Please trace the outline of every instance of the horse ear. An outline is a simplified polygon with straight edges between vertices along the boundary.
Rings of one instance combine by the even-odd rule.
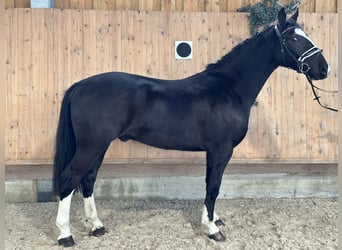
[[[278,22],[280,26],[280,27],[284,27],[286,22],[286,15],[284,7],[283,9],[282,7],[278,13]]]
[[[298,15],[299,14],[298,7],[295,12],[292,16],[291,19],[294,19],[292,20],[297,21]]]

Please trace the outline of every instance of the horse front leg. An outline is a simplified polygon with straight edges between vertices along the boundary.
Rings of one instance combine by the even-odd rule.
[[[202,217],[202,222],[208,229],[208,234],[210,239],[214,239],[216,241],[225,241],[225,237],[218,227],[225,224],[221,221],[215,211],[215,204],[219,191],[224,171],[227,164],[232,155],[233,149],[232,147],[225,147],[220,150],[210,151],[207,152],[207,161],[206,184],[206,194],[204,207]]]

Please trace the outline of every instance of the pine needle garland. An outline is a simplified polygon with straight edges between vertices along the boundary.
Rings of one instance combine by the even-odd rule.
[[[277,19],[277,15],[280,8],[284,7],[287,14],[294,12],[297,8],[301,1],[296,0],[292,3],[286,5],[282,5],[276,0],[263,0],[255,4],[249,4],[236,10],[239,12],[248,12],[249,14],[248,16],[251,35],[261,31],[266,28]]]

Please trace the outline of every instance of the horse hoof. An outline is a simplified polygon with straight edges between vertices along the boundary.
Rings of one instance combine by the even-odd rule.
[[[103,235],[108,232],[107,231],[105,228],[106,227],[102,227],[95,229],[96,230],[90,232],[89,235],[90,236],[94,236],[98,237]]]
[[[218,242],[224,242],[226,239],[222,232],[220,231],[217,232],[217,233],[210,235],[209,234],[209,238],[214,240]]]
[[[68,236],[70,237],[59,239],[58,241],[58,245],[62,245],[64,247],[70,247],[74,245],[75,245],[75,243],[72,237],[73,236]]]
[[[215,221],[215,225],[218,227],[223,226],[225,226],[225,223],[220,219],[219,219]]]

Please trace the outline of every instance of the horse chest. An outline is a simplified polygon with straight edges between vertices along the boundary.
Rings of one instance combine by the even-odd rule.
[[[210,117],[211,120],[206,128],[210,131],[209,132],[212,141],[230,141],[234,148],[236,146],[244,139],[248,129],[248,113],[246,113],[237,109],[233,112],[230,110],[225,109],[218,114],[212,114]]]

